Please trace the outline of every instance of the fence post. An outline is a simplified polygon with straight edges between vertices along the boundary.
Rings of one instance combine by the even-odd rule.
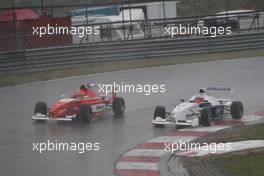
[[[126,37],[124,36],[126,36],[126,32],[124,18],[124,6],[122,3],[121,7],[122,11],[121,10],[122,14],[122,18],[123,28],[123,39],[124,41]]]
[[[85,19],[86,17],[86,24],[85,26],[87,29],[88,25],[88,4],[87,0],[86,1],[85,5],[86,11]],[[88,44],[89,42],[89,34],[87,35],[86,33],[85,37]],[[84,31],[83,30],[83,32],[84,32]]]
[[[163,2],[163,12],[164,20],[164,24],[166,24],[166,19],[165,6],[165,0],[163,0],[162,4]]]
[[[197,13],[195,0],[191,1],[193,2],[193,5],[194,15],[197,20]]]
[[[129,31],[131,34],[131,38],[133,41],[133,31],[132,20],[131,7],[131,2],[129,2],[129,10],[130,22],[130,26]],[[129,37],[129,36],[128,35],[128,37]]]
[[[195,0],[191,1],[193,2],[193,7],[195,19],[196,28],[198,25],[198,20],[197,16],[196,5]]]
[[[51,17],[54,17],[54,10],[53,3],[51,3]]]
[[[16,49],[15,47],[16,50],[19,49],[19,41],[17,27],[17,18],[15,10],[15,6],[13,2],[12,5],[12,14],[13,18],[14,32],[15,43]]]
[[[41,14],[42,16],[44,12],[43,5],[44,7],[44,2],[45,1],[41,0],[40,4],[41,2]]]
[[[226,20],[226,24],[227,26],[229,22],[229,18],[228,9],[227,0],[225,0],[225,10]]]
[[[238,19],[238,33],[240,33],[240,15],[241,14],[237,13]]]
[[[256,9],[257,15],[256,13],[257,17],[257,29],[258,27],[257,31],[259,32],[260,28],[260,24],[259,19],[260,15],[259,14],[260,10],[259,12],[258,2],[259,1],[255,0],[256,5]]]

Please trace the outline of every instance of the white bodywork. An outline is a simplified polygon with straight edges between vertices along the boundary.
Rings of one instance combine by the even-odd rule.
[[[182,102],[175,106],[171,112],[167,114],[165,120],[160,117],[155,117],[157,118],[152,120],[152,124],[165,125],[179,125],[194,126],[198,126],[199,122],[200,112],[202,108],[199,107],[200,103],[194,100],[198,99],[196,98],[201,98],[206,102],[211,103],[212,106],[219,105],[224,105],[226,111],[227,109],[227,112],[230,108],[231,104],[233,100],[233,89],[227,88],[221,88],[210,87],[206,88],[203,88],[199,90],[204,90],[204,93],[201,93],[192,97],[187,101]],[[224,96],[220,97],[215,97],[213,93],[217,93],[215,92],[223,92],[228,94],[228,98]]]
[[[72,116],[67,116],[63,118],[50,118],[49,116],[38,113],[32,116],[32,120],[36,120],[51,121],[72,121],[74,117],[75,119],[76,115]]]

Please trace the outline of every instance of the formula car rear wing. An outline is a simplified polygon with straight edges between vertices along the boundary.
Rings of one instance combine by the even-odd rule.
[[[205,88],[205,91],[208,95],[213,96],[218,99],[225,100],[233,100],[234,96],[234,90],[233,88],[219,87],[209,87]]]

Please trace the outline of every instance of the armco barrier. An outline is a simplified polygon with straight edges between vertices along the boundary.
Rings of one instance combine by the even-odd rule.
[[[139,59],[150,58],[148,59],[164,56],[169,56],[200,53],[219,52],[239,50],[259,48],[264,48],[264,32],[257,32],[259,33],[234,34],[229,36],[209,37],[176,38],[168,39],[145,40],[129,41],[107,43],[80,45],[60,47],[36,49],[24,50],[9,52],[0,52],[0,74],[11,73],[32,72],[37,71],[52,70],[73,67],[96,62],[116,61],[121,60]]]

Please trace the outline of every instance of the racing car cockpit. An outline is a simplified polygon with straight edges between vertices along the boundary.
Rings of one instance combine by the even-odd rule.
[[[204,102],[204,98],[203,97],[199,95],[196,95],[192,97],[191,98],[189,101],[189,102],[194,103],[200,104]]]
[[[84,97],[93,98],[97,96],[96,92],[95,91],[91,89],[91,86],[88,82],[87,87],[85,85],[81,85],[79,91],[74,93],[75,94],[71,97],[76,98],[80,98]]]

